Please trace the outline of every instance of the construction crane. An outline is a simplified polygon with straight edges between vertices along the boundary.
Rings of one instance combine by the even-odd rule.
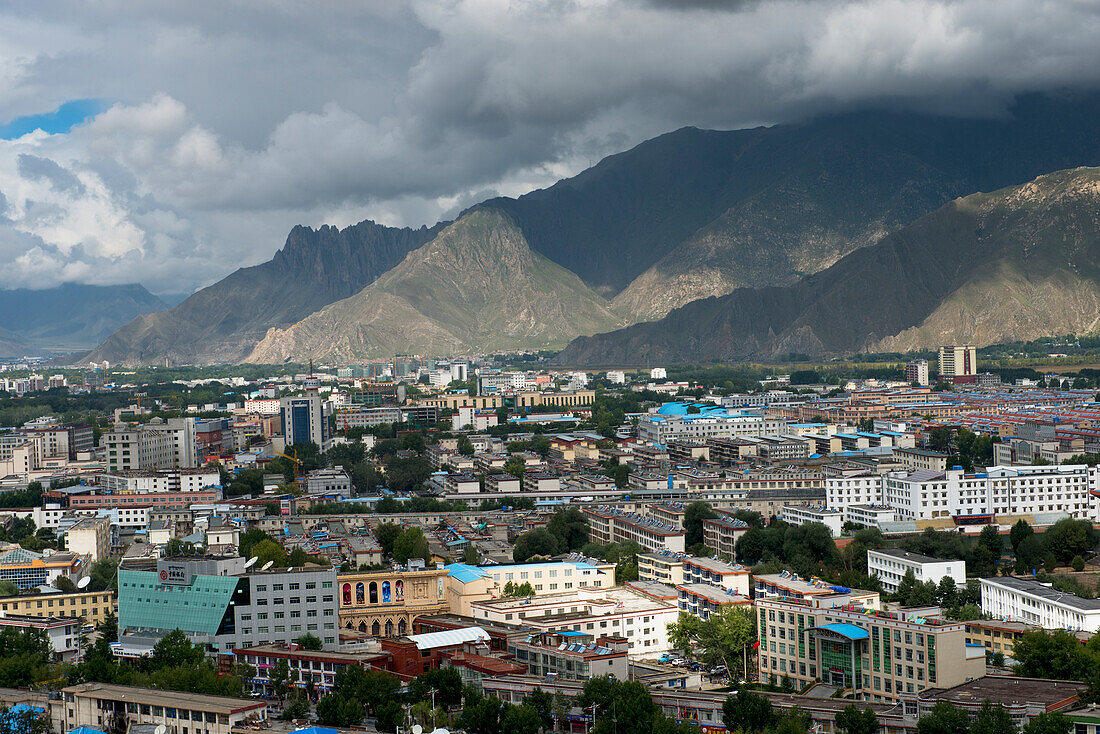
[[[276,451],[272,452],[278,456],[284,458],[292,462],[295,467],[296,473],[296,478],[303,476],[302,466],[302,462],[298,459],[296,450],[293,450],[293,456]]]

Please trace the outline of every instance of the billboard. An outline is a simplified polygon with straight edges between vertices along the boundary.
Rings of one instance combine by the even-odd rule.
[[[192,574],[190,564],[177,561],[163,560],[158,560],[157,565],[157,574],[159,582],[163,584],[184,585],[190,585],[192,578]]]

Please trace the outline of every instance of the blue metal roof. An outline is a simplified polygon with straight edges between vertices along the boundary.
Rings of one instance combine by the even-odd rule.
[[[560,635],[568,637],[581,637],[586,636],[587,633],[571,630],[563,630],[556,633]]]
[[[851,640],[868,639],[869,635],[868,631],[855,625],[843,623],[832,623],[818,626],[812,629],[819,629],[829,631],[847,638]]]
[[[449,576],[456,579],[462,583],[470,583],[488,577],[489,574],[477,566],[466,564],[457,563],[445,566]]]

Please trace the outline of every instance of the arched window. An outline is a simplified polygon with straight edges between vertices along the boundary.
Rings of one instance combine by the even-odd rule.
[[[381,586],[382,592],[382,603],[390,603],[391,599],[391,589],[389,581],[384,581]]]
[[[375,621],[372,626],[372,630],[371,631],[372,635],[377,636],[380,634],[380,625],[378,621]]]
[[[400,620],[398,624],[398,635],[405,635],[407,630],[407,625],[405,620]]]
[[[363,582],[356,583],[356,604],[364,604],[365,600],[365,588]]]
[[[369,589],[369,603],[373,605],[378,603],[378,587],[377,582],[370,582],[368,589]]]
[[[404,599],[404,595],[403,588],[404,590],[403,580],[397,580],[394,585],[395,594],[395,598],[397,602],[402,602]]]
[[[361,621],[359,625],[359,631],[364,633],[367,632],[367,626],[365,622],[366,621]]]
[[[386,637],[393,637],[394,626],[392,621],[388,620],[385,625],[385,633]]]
[[[343,603],[346,605],[350,605],[352,602],[352,588],[350,583],[345,583],[343,586]]]

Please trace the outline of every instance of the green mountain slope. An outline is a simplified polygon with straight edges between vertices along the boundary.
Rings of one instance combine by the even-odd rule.
[[[524,348],[556,348],[580,334],[589,334],[624,324],[604,299],[593,292],[577,276],[530,250],[521,232],[503,213],[485,207],[467,214],[441,231],[434,240],[408,255],[402,263],[352,297],[341,300],[287,328],[272,328],[248,356],[247,361],[265,363],[314,358],[340,360],[380,357],[397,353],[446,354]]]
[[[792,352],[826,356],[868,350],[930,348],[946,342],[985,344],[1038,337],[1053,333],[1087,333],[1096,329],[1100,315],[1100,169],[1084,168],[1045,175],[1028,184],[962,198],[884,238],[879,244],[856,251],[829,268],[788,287],[739,289],[723,297],[699,300],[673,311],[662,320],[575,341],[555,359],[561,364],[632,364],[773,358]]]

